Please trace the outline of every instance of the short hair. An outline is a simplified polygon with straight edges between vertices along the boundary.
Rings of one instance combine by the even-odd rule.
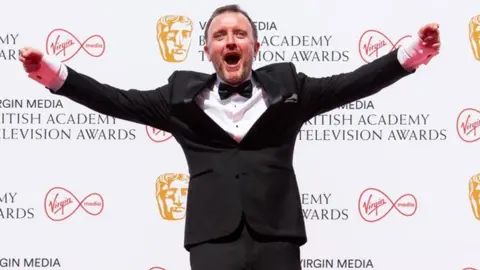
[[[234,12],[243,14],[248,20],[253,30],[253,34],[255,41],[258,40],[258,34],[257,29],[255,25],[250,17],[247,12],[240,8],[239,5],[233,4],[235,5],[226,5],[218,8],[213,12],[206,25],[204,32],[206,42],[208,39],[208,30],[210,26],[213,19],[217,16],[224,13],[229,12]]]

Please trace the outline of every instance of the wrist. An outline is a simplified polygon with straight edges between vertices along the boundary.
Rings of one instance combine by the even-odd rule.
[[[421,64],[427,65],[431,59],[435,55],[439,52],[435,49],[424,46],[421,38],[417,36],[406,46],[399,47],[398,54],[398,59],[401,65],[407,70],[413,70],[418,68]]]

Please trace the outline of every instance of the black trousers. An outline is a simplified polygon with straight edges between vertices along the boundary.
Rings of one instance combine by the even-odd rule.
[[[242,223],[236,231],[227,237],[204,243],[195,246],[190,249],[190,260],[191,270],[301,270],[300,259],[300,248],[299,246],[281,239],[274,239],[259,235],[249,228],[247,224]]]

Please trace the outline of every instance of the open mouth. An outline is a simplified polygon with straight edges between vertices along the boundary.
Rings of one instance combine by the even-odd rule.
[[[237,53],[229,53],[224,56],[224,61],[229,65],[233,66],[239,63],[240,59],[241,59],[241,55]]]

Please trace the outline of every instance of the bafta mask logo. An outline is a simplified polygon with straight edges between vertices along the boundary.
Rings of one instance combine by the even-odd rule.
[[[476,219],[480,220],[480,174],[478,174],[471,177],[469,183],[469,198],[471,205],[473,213]]]
[[[472,18],[469,23],[469,37],[472,51],[475,58],[475,59],[480,61],[480,15],[477,15]]]
[[[157,22],[157,39],[161,55],[165,62],[183,62],[187,58],[191,43],[193,28],[193,23],[191,19],[187,17],[179,15],[168,15],[160,18]]]
[[[189,180],[189,176],[185,174],[179,173],[166,173],[158,177],[156,181],[156,198],[159,211],[162,218],[166,220],[172,220],[170,221],[180,220],[184,218],[186,213],[186,203],[188,191]]]

